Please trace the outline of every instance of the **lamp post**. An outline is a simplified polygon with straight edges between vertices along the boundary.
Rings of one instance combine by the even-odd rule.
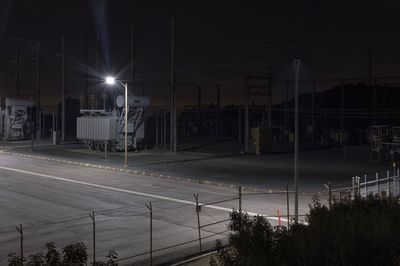
[[[114,77],[109,76],[105,78],[105,83],[109,85],[114,85],[116,82],[120,84],[124,87],[125,91],[125,127],[124,131],[125,135],[124,142],[125,153],[124,160],[124,166],[125,168],[129,166],[127,164],[127,160],[128,138],[128,86],[126,82],[125,83],[120,81],[120,80],[115,79]]]
[[[295,194],[294,205],[295,203],[294,210],[295,214],[294,221],[297,225],[298,221],[298,188],[298,181],[299,167],[298,163],[299,141],[299,127],[298,98],[299,69],[300,59],[295,57],[294,61],[295,71],[295,143],[294,170],[294,186]]]

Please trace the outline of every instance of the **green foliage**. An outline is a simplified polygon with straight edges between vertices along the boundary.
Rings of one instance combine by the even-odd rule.
[[[78,243],[74,244],[68,245],[62,249],[63,253],[63,263],[64,265],[68,265],[81,266],[86,265],[88,255],[87,254],[87,250],[86,246],[82,243]]]
[[[87,250],[86,246],[82,243],[77,243],[65,246],[62,250],[62,255],[57,249],[53,242],[50,242],[45,245],[46,253],[40,252],[30,255],[27,261],[26,266],[80,266],[87,265],[87,261],[88,257]],[[116,261],[118,258],[118,254],[114,251],[109,251],[106,257],[106,262],[98,261],[90,265],[95,266],[118,266],[118,263]],[[21,262],[20,257],[13,253],[8,253],[8,266],[20,266]],[[24,257],[24,262],[26,261]]]
[[[216,266],[217,261],[222,265],[355,265],[400,265],[400,205],[398,199],[392,198],[378,199],[371,197],[366,199],[357,198],[350,203],[343,204],[339,203],[334,204],[331,211],[326,206],[322,206],[317,198],[314,199],[307,217],[308,226],[299,224],[291,226],[289,231],[282,227],[272,228],[266,219],[260,216],[252,217],[234,211],[231,215],[231,222],[228,228],[232,231],[228,238],[229,248],[222,249],[220,243],[217,244],[218,253],[217,258],[209,263]]]
[[[59,252],[57,250],[54,243],[52,242],[48,242],[50,243],[46,243],[45,248],[46,248],[45,261],[46,264],[44,265],[51,265],[58,266],[62,264],[61,261],[61,256]]]
[[[21,264],[21,257],[16,255],[16,253],[10,252],[8,255],[8,266],[20,266]]]
[[[41,266],[46,265],[45,261],[45,257],[42,251],[37,253],[33,254],[29,256],[29,262],[28,260],[27,266]]]
[[[117,252],[113,251],[109,251],[106,257],[108,261],[104,262],[99,261],[101,262],[96,261],[95,263],[92,263],[92,266],[118,266],[118,263],[116,261],[118,257],[118,256]]]

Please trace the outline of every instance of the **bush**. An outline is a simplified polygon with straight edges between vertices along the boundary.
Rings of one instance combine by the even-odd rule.
[[[82,243],[77,243],[65,246],[62,250],[62,257],[60,252],[56,248],[55,244],[52,242],[45,244],[46,253],[40,252],[30,255],[26,264],[28,266],[80,266],[87,265],[87,261],[88,257],[87,250],[86,246]],[[95,261],[97,262],[91,265],[95,266],[118,266],[118,263],[116,262],[118,255],[115,251],[111,251],[106,255],[107,262]],[[9,253],[8,258],[8,266],[21,266],[21,261],[20,256],[18,256],[14,253]]]
[[[272,228],[266,219],[260,216],[250,217],[246,214],[241,214],[235,211],[231,215],[231,221],[229,227],[231,232],[228,238],[228,248],[222,249],[218,243],[219,252],[216,260],[222,265],[368,265],[400,265],[400,205],[398,199],[392,198],[378,199],[371,197],[365,199],[357,198],[349,204],[335,203],[331,210],[320,204],[318,200],[314,200],[307,218],[308,226],[299,224],[291,226],[289,231],[281,227]]]

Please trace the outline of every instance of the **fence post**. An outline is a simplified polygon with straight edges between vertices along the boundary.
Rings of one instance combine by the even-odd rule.
[[[367,176],[365,173],[364,178],[365,192],[365,197],[369,196],[368,195],[368,189],[367,180]]]
[[[357,176],[357,194],[359,198],[361,195],[360,185],[360,181],[361,177],[359,176]]]
[[[89,214],[90,218],[92,219],[93,233],[93,264],[95,264],[96,260],[96,251],[95,234],[95,216],[94,212],[90,213]]]
[[[238,186],[239,200],[239,213],[242,214],[242,187],[240,186]]]
[[[289,206],[289,187],[287,183],[286,188],[286,195],[287,207],[286,205],[287,211],[287,227],[289,231],[290,228],[290,221]]]
[[[199,214],[201,210],[201,206],[199,206],[198,195],[199,194],[193,194],[196,201],[196,210],[197,216],[198,232],[199,246],[200,252],[202,252],[202,248],[201,233],[200,218]]]
[[[24,237],[23,234],[23,227],[21,223],[19,227],[16,227],[17,230],[20,234],[20,265],[23,266],[24,257],[23,244]]]
[[[152,204],[150,201],[148,206],[146,203],[145,206],[149,209],[150,213],[150,266],[154,265],[152,263],[152,233],[153,229],[152,222],[153,218],[152,220]]]
[[[388,169],[386,174],[387,178],[387,183],[388,183],[387,185],[388,189],[387,196],[389,197],[391,193],[391,189],[390,174]]]
[[[351,190],[352,194],[353,199],[354,198],[355,192],[355,178],[353,175],[352,180],[352,192]]]
[[[159,110],[157,110],[155,114],[155,129],[156,127],[155,132],[156,130],[155,139],[155,148],[158,149],[159,139]]]

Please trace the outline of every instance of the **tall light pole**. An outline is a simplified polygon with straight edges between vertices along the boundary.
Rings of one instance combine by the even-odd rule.
[[[170,117],[170,149],[173,153],[177,152],[177,135],[176,112],[176,97],[175,74],[175,20],[176,19],[172,18],[171,23],[171,82],[170,86],[171,94],[171,98],[170,102],[171,106]]]
[[[128,167],[127,163],[128,155],[127,157],[128,143],[128,84],[115,79],[114,77],[109,77],[111,76],[105,78],[105,80],[106,84],[111,85],[115,84],[116,82],[120,84],[124,87],[125,91],[125,119],[124,134],[125,132],[124,145],[125,152],[124,161],[124,167],[126,168]]]
[[[294,154],[295,152],[294,161],[294,188],[295,192],[294,209],[295,214],[294,221],[297,225],[298,221],[298,172],[299,174],[298,167],[298,162],[299,140],[299,129],[298,98],[299,69],[300,59],[295,57],[294,61],[295,71],[295,145]]]
[[[65,45],[64,36],[62,39],[62,80],[62,128],[61,141],[64,142],[65,140],[65,117],[66,119],[65,110],[65,69]]]

